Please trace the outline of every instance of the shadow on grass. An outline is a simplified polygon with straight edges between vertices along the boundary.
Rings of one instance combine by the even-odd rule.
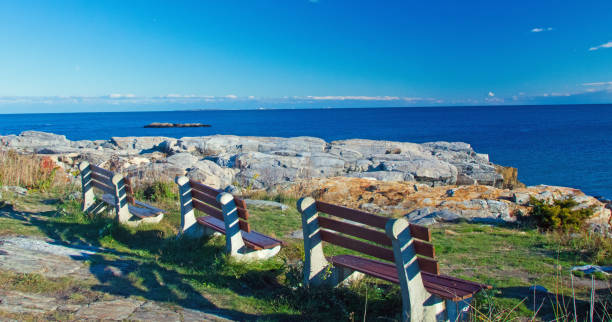
[[[221,247],[203,246],[201,240],[182,243],[163,231],[153,229],[133,231],[122,226],[114,224],[113,220],[99,217],[95,218],[84,217],[64,216],[58,211],[51,211],[35,213],[14,210],[12,206],[6,205],[0,209],[0,218],[8,218],[22,221],[35,227],[58,245],[90,250],[95,249],[104,252],[84,257],[73,257],[74,260],[86,260],[90,262],[90,272],[100,282],[91,289],[118,296],[136,296],[149,300],[172,303],[182,307],[242,320],[266,319],[283,320],[295,319],[296,315],[284,314],[255,315],[217,307],[194,286],[208,285],[219,289],[228,288],[241,295],[255,295],[248,290],[251,286],[232,276],[224,265]],[[102,239],[109,238],[108,234],[118,242],[129,248],[129,252],[102,248]],[[247,279],[269,281],[268,277],[276,273],[264,270]],[[183,271],[191,272],[184,275]],[[261,289],[255,293],[261,294]]]

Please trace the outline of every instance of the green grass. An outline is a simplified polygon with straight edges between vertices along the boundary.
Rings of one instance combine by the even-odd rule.
[[[305,289],[301,287],[301,271],[299,264],[303,256],[302,240],[287,237],[291,232],[301,229],[300,215],[295,209],[295,199],[274,196],[266,198],[287,204],[291,208],[283,212],[266,208],[251,208],[251,226],[256,230],[288,242],[274,259],[253,263],[237,263],[223,254],[224,237],[177,241],[176,234],[180,221],[177,202],[173,199],[156,200],[155,205],[169,211],[160,224],[132,228],[116,224],[109,217],[82,214],[78,200],[70,200],[59,192],[55,194],[34,194],[27,197],[13,196],[9,202],[32,210],[51,199],[54,210],[31,211],[42,219],[25,213],[19,218],[0,217],[0,234],[31,235],[43,236],[71,243],[78,242],[107,248],[113,252],[91,256],[88,261],[90,266],[101,264],[126,270],[122,276],[109,278],[100,276],[94,285],[84,285],[68,280],[51,280],[36,276],[1,273],[0,288],[46,293],[56,285],[60,290],[75,289],[74,294],[99,294],[124,295],[192,308],[220,309],[220,313],[241,319],[284,320],[304,319],[323,320],[362,320],[367,295],[367,314],[369,318],[381,317],[397,319],[402,306],[397,286],[370,277],[349,287]],[[511,226],[500,227],[478,224],[462,223],[433,228],[433,239],[442,271],[446,274],[493,285],[493,290],[477,296],[475,304],[478,311],[487,316],[508,319],[515,317],[530,318],[543,302],[537,316],[543,319],[554,318],[554,302],[547,298],[530,298],[527,288],[537,283],[555,294],[571,294],[569,268],[576,265],[612,262],[609,253],[594,252],[582,242],[561,242],[559,236],[541,233],[531,227]],[[577,286],[575,290],[579,309],[584,314],[589,294],[589,288]],[[326,245],[326,256],[352,252]],[[71,295],[70,299],[76,302],[84,300],[82,296]],[[609,294],[599,294],[609,299]]]

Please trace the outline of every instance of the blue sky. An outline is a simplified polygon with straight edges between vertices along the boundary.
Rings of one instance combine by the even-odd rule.
[[[207,108],[299,108],[511,104],[612,103],[612,1],[349,1],[329,0],[159,1],[0,1],[0,113]]]

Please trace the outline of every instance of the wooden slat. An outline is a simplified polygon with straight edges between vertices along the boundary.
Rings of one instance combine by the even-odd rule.
[[[392,249],[385,248],[364,242],[351,238],[340,235],[331,231],[321,230],[320,235],[322,240],[342,247],[360,252],[387,261],[394,262],[394,257]]]
[[[109,193],[113,195],[115,194],[115,189],[112,187],[110,187],[100,182],[95,180],[91,180],[91,185],[107,193]]]
[[[266,249],[272,248],[282,244],[282,241],[278,240],[255,231],[247,232],[243,230],[241,233],[246,246],[255,250]],[[215,230],[225,235],[225,227],[224,222],[213,217],[207,216],[209,217],[200,217],[196,219],[200,224],[210,227]]]
[[[418,257],[417,261],[418,259],[419,266],[421,270],[422,271],[437,275],[439,274],[439,263],[435,260],[427,258],[422,257]]]
[[[390,239],[385,233],[371,229],[325,217],[320,216],[318,217],[319,225],[323,228],[330,229],[335,231],[371,241],[375,243],[390,247],[393,245]],[[434,245],[414,239],[413,244],[416,253],[423,256],[434,258],[435,254]]]
[[[330,218],[319,216],[318,220],[320,227],[324,228],[329,229],[353,236],[371,241],[382,245],[391,247],[392,243],[389,237],[385,233],[367,228],[355,225],[350,223],[344,222]]]
[[[238,215],[242,218],[246,220],[248,220],[249,216],[249,212],[248,212],[246,203],[244,200],[234,196],[234,201],[237,207],[238,211]]]
[[[98,173],[92,171],[91,174],[91,178],[97,181],[109,186],[113,186],[111,179],[103,175],[101,175]]]
[[[113,177],[114,173],[113,172],[97,166],[90,164],[90,167],[93,172],[96,172],[101,174],[109,178],[109,179]]]
[[[490,286],[447,276],[427,273],[422,271],[421,274],[424,285],[428,292],[435,294],[443,298],[458,301],[468,298],[482,289],[490,288]],[[347,267],[393,283],[399,283],[399,280],[395,264],[389,263],[381,262],[352,255],[339,255],[331,258],[330,261],[335,265]]]
[[[134,197],[133,196],[134,194],[132,186],[131,180],[128,176],[124,177],[126,193],[128,202],[132,205],[134,206],[136,205],[136,201]]]
[[[203,202],[220,209],[222,208],[221,204],[217,201],[215,197],[201,191],[192,189],[191,192],[193,198],[201,202]],[[248,210],[245,208],[241,208],[240,205],[246,205],[243,201],[241,204],[237,204],[237,212],[239,217],[245,220],[249,219],[248,218]]]
[[[419,225],[411,224],[409,225],[411,236],[414,238],[420,239],[427,242],[431,242],[432,241],[431,234],[430,230],[426,227]]]
[[[189,180],[192,189],[195,189],[201,191],[214,197],[215,197],[222,192],[218,190],[203,184],[199,182],[194,180]]]
[[[218,219],[223,220],[223,216],[222,211],[207,204],[201,202],[196,199],[192,199],[192,204],[194,208],[203,212],[208,215],[212,216]]]
[[[389,218],[384,217],[375,215],[365,212],[336,205],[331,204],[319,201],[316,201],[316,207],[318,211],[353,221],[372,226],[377,227],[375,228],[385,229],[386,223],[388,222]]]
[[[201,191],[192,189],[191,192],[192,198],[197,199],[197,200],[208,204],[217,208],[221,209],[221,204],[217,201],[215,197]]]
[[[251,232],[250,224],[247,222],[243,220],[239,220],[239,224],[240,230],[241,230],[248,233]],[[218,220],[222,223],[223,223],[223,217],[219,218],[214,215],[209,215],[209,217],[212,217]],[[199,217],[198,216],[197,221],[201,223],[206,220],[205,217]],[[218,227],[223,227],[223,231],[218,231],[220,232],[224,234],[225,234],[225,228],[224,223],[223,225]]]

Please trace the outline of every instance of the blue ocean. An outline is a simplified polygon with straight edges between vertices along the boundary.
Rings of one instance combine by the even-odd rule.
[[[186,136],[203,136],[217,134],[290,137],[295,136],[311,136],[323,138],[328,141],[352,138],[416,142],[443,141],[462,141],[471,144],[478,153],[489,153],[491,162],[518,168],[519,179],[528,185],[542,184],[568,186],[583,190],[587,194],[612,198],[612,105],[565,105],[561,106],[431,107],[339,109],[253,110],[211,110],[189,111],[100,113],[38,114],[22,114],[0,115],[0,135],[17,134],[26,130],[37,130],[66,135],[70,140],[89,139],[107,139],[113,136],[165,136],[178,138]],[[159,129],[142,127],[152,122],[195,123],[212,124],[211,128],[177,128]]]

